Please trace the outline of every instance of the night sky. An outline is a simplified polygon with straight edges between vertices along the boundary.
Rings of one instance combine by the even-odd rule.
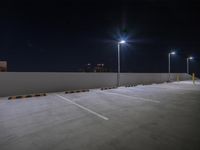
[[[117,41],[124,39],[128,42],[121,47],[121,72],[167,72],[168,58],[168,52],[174,48],[177,53],[172,59],[172,72],[186,72],[186,57],[191,55],[196,58],[190,62],[191,72],[196,72],[200,71],[200,3],[193,1],[183,2],[150,0],[126,1],[111,1],[107,0],[87,1],[40,1],[34,0],[14,1],[10,0],[5,2],[0,5],[0,60],[8,60],[8,71],[58,72],[71,71],[79,71],[88,63],[94,65],[98,63],[104,63],[113,72],[117,70]]]

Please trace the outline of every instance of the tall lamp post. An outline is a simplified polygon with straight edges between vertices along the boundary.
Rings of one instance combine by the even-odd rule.
[[[168,81],[170,81],[171,68],[170,64],[171,66],[171,61],[170,63],[171,59],[171,55],[175,55],[176,54],[175,51],[173,51],[169,53],[168,56],[168,74],[169,78],[168,76]]]
[[[189,74],[189,60],[192,60],[194,58],[190,56],[190,57],[187,58],[187,74]]]
[[[126,43],[126,41],[122,40],[118,42],[118,66],[117,79],[117,85],[119,88],[120,84],[120,45]]]

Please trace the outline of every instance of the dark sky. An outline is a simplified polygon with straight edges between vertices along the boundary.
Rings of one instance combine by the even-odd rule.
[[[99,63],[103,63],[114,72],[117,68],[117,40],[124,39],[129,42],[121,47],[121,68],[123,72],[167,72],[167,60],[168,52],[172,49],[176,49],[177,53],[172,59],[172,72],[186,72],[186,58],[189,54],[197,58],[191,62],[191,71],[200,71],[200,4],[196,1],[181,2],[175,1],[143,0],[133,1],[111,1],[107,0],[85,1],[40,1],[34,0],[14,1],[10,0],[0,4],[0,60],[8,60],[8,71],[77,71],[88,63],[94,64]]]

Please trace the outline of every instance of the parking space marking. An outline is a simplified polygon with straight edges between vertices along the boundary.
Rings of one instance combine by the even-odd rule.
[[[74,105],[75,105],[80,108],[86,111],[87,111],[92,114],[97,116],[102,119],[107,120],[108,120],[110,119],[102,115],[87,108],[83,106],[78,104],[79,103],[74,102],[67,98],[60,95],[56,94],[56,96]]]
[[[121,96],[134,99],[139,99],[140,100],[152,102],[156,103],[160,103],[160,101],[156,100],[148,99],[139,97],[124,95],[126,94],[122,94],[110,92],[100,91],[104,93],[111,94]]]

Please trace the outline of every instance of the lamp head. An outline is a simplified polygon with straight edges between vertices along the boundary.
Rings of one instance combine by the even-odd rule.
[[[174,51],[169,54],[175,55],[177,53]]]
[[[127,42],[123,40],[122,40],[118,43],[123,44]]]
[[[187,58],[191,60],[194,58],[191,56],[189,57]]]

